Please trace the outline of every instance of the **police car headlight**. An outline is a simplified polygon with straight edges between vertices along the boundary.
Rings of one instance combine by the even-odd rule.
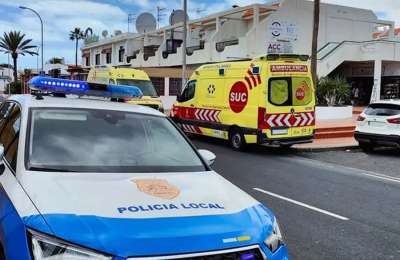
[[[280,229],[279,225],[276,219],[276,217],[273,224],[273,229],[271,234],[264,240],[264,244],[272,251],[270,252],[275,252],[279,247],[281,245],[284,243],[283,236]]]
[[[31,239],[31,248],[33,259],[38,260],[64,260],[62,259],[87,260],[91,259],[98,260],[105,260],[112,259],[112,257],[107,256],[73,245],[71,245],[63,241],[57,240],[59,239],[49,237],[39,233],[33,231],[29,231]]]

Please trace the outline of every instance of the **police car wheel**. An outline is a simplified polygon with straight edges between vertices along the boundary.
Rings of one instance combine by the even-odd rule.
[[[239,128],[234,128],[231,132],[229,138],[230,143],[231,147],[235,150],[240,151],[244,150],[246,146],[246,144],[244,136],[240,130]]]
[[[359,146],[364,152],[368,153],[373,152],[374,148],[374,146],[372,144],[363,142],[361,142],[360,141]]]
[[[0,244],[0,260],[5,260],[4,250],[2,246]]]

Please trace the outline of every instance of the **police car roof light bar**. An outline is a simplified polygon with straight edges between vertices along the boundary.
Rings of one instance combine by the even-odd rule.
[[[85,81],[71,80],[39,76],[35,76],[27,83],[31,89],[47,93],[60,94],[74,94],[80,96],[95,96],[115,98],[141,98],[143,95],[142,91],[137,87],[135,86],[117,85],[95,84],[89,83]]]

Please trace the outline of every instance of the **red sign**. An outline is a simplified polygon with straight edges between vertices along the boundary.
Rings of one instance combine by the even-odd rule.
[[[305,97],[305,91],[303,87],[301,87],[296,90],[296,94],[294,95],[296,95],[296,99],[299,100],[303,100]]]
[[[270,71],[273,72],[308,72],[308,68],[307,65],[271,65]]]
[[[234,84],[231,89],[229,95],[229,102],[231,110],[235,112],[236,113],[240,113],[246,107],[248,100],[248,92],[247,87],[245,83],[241,81],[239,81]]]

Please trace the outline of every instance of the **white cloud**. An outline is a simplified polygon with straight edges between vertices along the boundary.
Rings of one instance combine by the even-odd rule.
[[[27,10],[19,10],[18,6],[23,5],[34,8],[42,17],[44,24],[45,52],[45,59],[48,59],[55,55],[60,56],[65,55],[67,62],[74,63],[74,48],[66,49],[70,42],[68,33],[76,27],[83,29],[91,27],[96,33],[106,29],[110,31],[118,29],[122,30],[127,27],[126,20],[127,14],[118,6],[86,0],[18,0],[11,2],[0,2],[0,7],[15,8],[15,12],[12,12],[14,19],[4,22],[0,16],[0,31],[20,30],[26,34],[28,38],[32,38],[37,46],[40,44],[40,24],[38,18],[31,12]],[[57,51],[63,49],[62,53],[57,55]],[[54,48],[57,44],[61,48]]]
[[[118,0],[122,3],[126,4],[130,4],[142,7],[143,8],[148,8],[150,5],[151,4],[149,0]]]

